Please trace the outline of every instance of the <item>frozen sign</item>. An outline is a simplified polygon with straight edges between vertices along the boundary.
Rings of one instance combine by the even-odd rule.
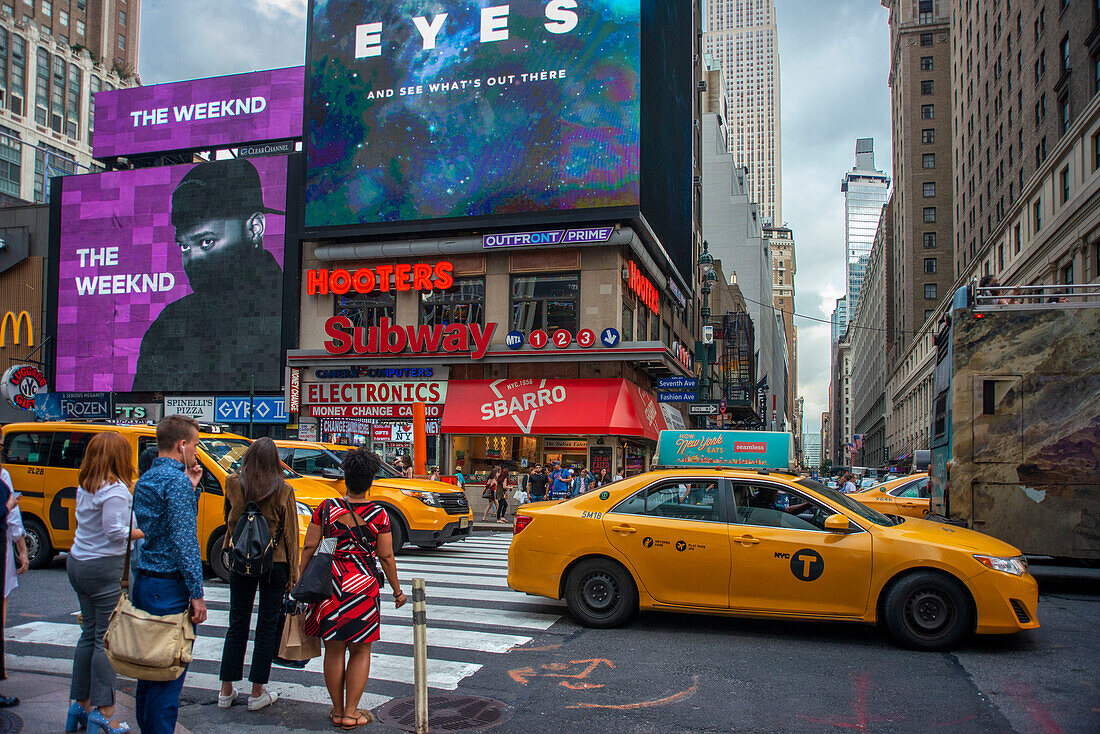
[[[231,147],[247,143],[301,137],[304,66],[100,92],[96,96],[96,116],[93,143],[94,157],[105,158],[162,152]]]

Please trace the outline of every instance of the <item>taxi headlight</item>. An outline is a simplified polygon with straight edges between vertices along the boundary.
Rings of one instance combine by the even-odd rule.
[[[1022,576],[1027,570],[1027,561],[1023,556],[1009,557],[999,557],[976,554],[973,556],[978,562],[991,569],[1017,576]]]
[[[304,503],[300,501],[295,502],[297,514],[307,516],[312,516],[312,511],[309,506]]]
[[[433,507],[441,507],[441,504],[438,493],[407,489],[402,489],[401,492],[408,496],[417,498],[426,505]]]

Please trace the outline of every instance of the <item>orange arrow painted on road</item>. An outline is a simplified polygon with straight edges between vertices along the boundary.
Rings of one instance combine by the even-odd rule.
[[[569,678],[579,680],[584,679],[603,664],[614,670],[615,666],[611,661],[605,659],[573,660],[567,665],[563,663],[550,663],[542,665],[540,670],[530,667],[510,670],[509,674],[515,682],[526,685],[532,677],[548,677]],[[570,665],[585,665],[586,667],[575,673],[553,672],[547,671],[563,671],[568,670]],[[582,688],[595,687],[603,686],[587,684],[583,686],[567,685],[567,681],[562,681],[561,685],[577,690]]]

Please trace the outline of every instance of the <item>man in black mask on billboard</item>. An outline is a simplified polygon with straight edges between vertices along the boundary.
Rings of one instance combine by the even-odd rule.
[[[282,364],[281,359],[282,269],[273,255],[262,247],[267,214],[284,214],[264,205],[260,176],[250,160],[230,159],[198,164],[185,175],[172,195],[171,219],[192,293],[166,306],[143,337],[132,391],[249,391],[254,374],[256,389],[273,390],[279,387]]]

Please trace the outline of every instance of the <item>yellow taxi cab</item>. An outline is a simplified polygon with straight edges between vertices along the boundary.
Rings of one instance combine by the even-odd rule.
[[[417,478],[405,479],[397,469],[384,462],[372,485],[369,495],[373,501],[385,508],[390,518],[394,550],[399,549],[407,542],[422,548],[433,548],[468,537],[472,530],[472,513],[465,493],[454,485]],[[276,445],[283,461],[297,472],[332,484],[342,495],[344,491],[341,466],[344,452],[355,450],[355,446],[304,441],[277,440]]]
[[[524,505],[516,516],[508,563],[508,584],[513,590],[564,600],[578,623],[593,627],[621,626],[640,609],[774,618],[882,623],[902,645],[920,649],[949,649],[970,633],[997,634],[1037,628],[1038,588],[1019,549],[974,531],[919,519],[885,515],[811,479],[785,473],[787,461],[762,461],[760,448],[773,436],[789,444],[789,434],[723,431],[663,431],[659,452],[662,462],[679,466],[648,472],[562,502]],[[691,450],[677,456],[675,447],[694,444]]]
[[[929,477],[927,471],[895,479],[849,494],[851,498],[887,515],[898,515],[916,518],[924,518],[930,508]]]
[[[151,426],[128,426],[90,423],[43,422],[39,423],[15,423],[2,427],[6,458],[3,465],[12,477],[13,489],[21,493],[20,508],[25,526],[29,561],[32,568],[41,568],[47,565],[56,553],[70,549],[75,532],[75,502],[78,472],[87,444],[98,431],[117,431],[131,443],[136,468],[139,453],[156,444],[155,428]],[[200,432],[198,457],[204,468],[198,512],[198,533],[202,558],[221,579],[228,579],[227,560],[221,550],[225,532],[223,490],[228,475],[237,472],[240,460],[252,441],[238,434]],[[294,491],[299,517],[299,543],[303,542],[306,528],[314,508],[327,498],[340,496],[332,486],[302,476],[285,467],[286,479]]]

